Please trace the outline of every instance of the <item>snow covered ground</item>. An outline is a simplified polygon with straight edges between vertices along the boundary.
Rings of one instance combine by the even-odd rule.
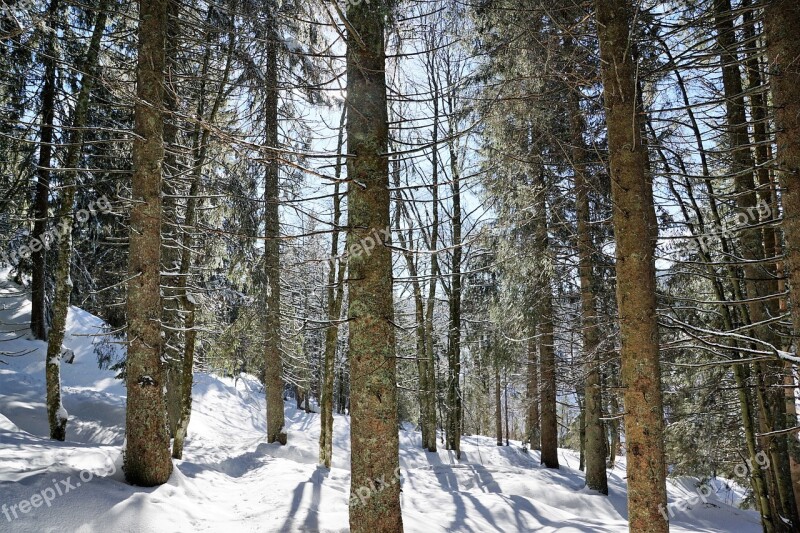
[[[124,436],[125,389],[112,372],[98,370],[92,344],[104,323],[75,307],[70,311],[66,344],[75,354],[75,363],[62,365],[63,403],[70,415],[66,443],[49,441],[44,399],[44,343],[27,339],[29,303],[15,285],[0,283],[0,351],[25,355],[0,358],[0,382],[0,532],[199,532],[348,531],[349,455],[349,418],[335,416],[334,465],[330,471],[316,466],[320,416],[296,410],[287,402],[289,445],[282,447],[264,441],[264,398],[257,382],[248,376],[237,380],[202,374],[195,375],[194,408],[183,462],[178,460],[170,481],[161,487],[144,489],[126,485],[121,468],[121,446]],[[584,490],[576,452],[560,450],[561,470],[555,471],[539,467],[538,453],[524,453],[518,443],[498,448],[490,437],[464,437],[462,461],[456,461],[450,452],[426,453],[419,448],[420,435],[412,430],[400,431],[403,517],[407,532],[508,532],[521,531],[598,532],[627,531],[624,460],[609,472],[610,496],[606,497]],[[673,532],[761,531],[757,514],[726,505],[735,494],[710,495],[700,502],[692,479],[670,481],[669,494],[675,516],[671,521]]]

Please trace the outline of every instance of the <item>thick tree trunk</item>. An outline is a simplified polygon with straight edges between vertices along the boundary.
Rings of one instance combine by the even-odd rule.
[[[44,77],[41,95],[41,121],[39,148],[39,156],[33,213],[34,218],[33,233],[34,238],[38,239],[47,232],[50,188],[50,171],[53,149],[53,130],[56,88],[57,21],[59,9],[59,0],[51,0],[47,13],[47,24],[48,30],[43,63],[44,69]],[[32,251],[31,312],[30,328],[35,339],[47,340],[46,305],[46,286],[47,272],[46,257],[47,247],[39,246]]]
[[[281,352],[280,312],[281,298],[280,268],[279,165],[277,152],[273,152],[268,155],[265,180],[265,252],[264,259],[265,271],[266,309],[264,315],[266,412],[267,426],[267,442],[286,444],[287,438],[284,428],[285,420],[283,397],[283,368]],[[265,106],[267,111],[266,124],[266,144],[269,149],[277,149],[279,145],[278,112],[279,103],[277,42],[278,38],[274,17],[270,15],[267,20],[267,40],[266,91]]]
[[[51,438],[63,441],[66,435],[67,414],[61,403],[60,362],[72,287],[70,274],[71,260],[73,248],[72,235],[77,168],[79,166],[92,86],[97,75],[99,53],[102,36],[106,26],[108,1],[104,0],[99,5],[92,36],[85,59],[85,74],[77,97],[75,110],[71,121],[70,142],[65,161],[62,187],[63,193],[58,218],[59,223],[55,232],[58,236],[58,257],[55,275],[56,288],[53,306],[53,322],[48,341],[46,371],[48,417],[50,428]]]
[[[614,205],[613,217],[616,247],[617,297],[619,310],[622,374],[624,390],[628,485],[628,510],[630,530],[638,532],[668,532],[669,524],[662,513],[667,505],[663,432],[664,428],[659,353],[659,336],[656,312],[656,291],[654,249],[657,230],[651,178],[647,174],[648,156],[641,138],[641,110],[637,104],[636,67],[633,50],[634,44],[630,39],[633,21],[632,8],[628,0],[596,0],[598,38],[600,43],[613,201]]]
[[[162,308],[160,288],[161,214],[162,167],[164,158],[163,137],[163,111],[165,48],[167,29],[167,0],[139,0],[139,51],[137,65],[137,99],[135,105],[135,136],[133,144],[133,163],[131,225],[129,255],[127,307],[128,329],[128,352],[126,372],[127,401],[126,420],[126,446],[124,464],[126,478],[131,484],[145,486],[161,485],[169,479],[173,466],[170,456],[163,389],[165,385],[161,346],[160,323]]]
[[[461,369],[460,352],[461,314],[461,277],[460,273],[452,275],[451,290],[449,301],[450,313],[448,339],[448,381],[447,440],[447,449],[455,451],[457,460],[461,458],[460,447],[462,416],[461,412],[462,408],[460,380]],[[460,248],[454,249],[453,269],[457,272],[460,268]]]
[[[775,0],[764,5],[765,13],[764,25],[767,43],[767,51],[775,115],[777,158],[776,171],[783,191],[781,196],[784,213],[783,231],[785,238],[785,250],[790,294],[794,344],[793,349],[795,354],[799,352],[800,340],[800,60],[800,42],[797,38],[797,29],[800,25],[800,4],[792,0]],[[793,488],[796,498],[800,490],[796,484]]]
[[[348,29],[347,42],[347,96],[348,177],[352,185],[348,189],[349,319],[351,390],[351,451],[350,528],[353,533],[401,532],[403,528],[400,501],[398,416],[392,270],[389,171],[387,153],[389,136],[386,92],[384,26],[390,5],[381,0],[368,3],[350,3],[347,10]],[[372,247],[371,256],[362,250]]]

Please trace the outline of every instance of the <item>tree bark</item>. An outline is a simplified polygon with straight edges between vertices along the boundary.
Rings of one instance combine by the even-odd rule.
[[[624,416],[627,456],[629,528],[633,532],[668,532],[669,524],[662,512],[667,507],[663,432],[664,428],[659,353],[659,336],[656,312],[656,289],[654,251],[657,230],[651,177],[647,175],[648,155],[641,137],[641,110],[637,104],[636,64],[634,60],[634,44],[630,39],[633,21],[632,8],[628,0],[596,0],[597,29],[601,53],[601,69],[604,91],[612,189],[614,230],[616,238],[617,297],[619,312],[622,372],[625,408]]]
[[[351,185],[348,189],[349,324],[351,391],[351,450],[350,528],[353,533],[401,532],[403,528],[400,501],[398,416],[392,270],[389,171],[387,152],[389,135],[386,90],[384,30],[390,7],[384,0],[367,3],[349,3],[347,10],[347,97],[348,176]]]
[[[47,232],[47,228],[50,188],[50,171],[53,149],[53,130],[56,88],[57,21],[59,9],[59,0],[51,0],[47,13],[47,25],[48,31],[43,62],[44,70],[44,77],[41,95],[41,116],[42,124],[40,130],[39,155],[33,214],[34,218],[33,233],[34,238],[38,239]],[[30,328],[35,339],[47,340],[46,282],[47,276],[46,247],[38,247],[31,255],[32,266],[31,297],[31,317]]]
[[[281,288],[280,276],[279,161],[277,152],[270,152],[266,166],[265,187],[265,248],[264,257],[266,301],[266,309],[264,315],[265,351],[265,370],[267,442],[286,444],[287,438],[284,428],[285,420],[283,397],[283,366],[281,352],[280,312],[281,298],[280,292]],[[266,121],[266,146],[270,149],[277,149],[279,145],[278,110],[279,103],[277,42],[278,38],[275,18],[270,14],[266,21],[267,44],[266,87],[265,105],[267,114]]]
[[[462,216],[461,205],[460,172],[458,166],[458,159],[455,147],[455,133],[451,123],[448,133],[450,138],[448,142],[451,172],[452,210],[452,229],[453,245],[451,269],[451,282],[449,298],[448,365],[448,414],[447,449],[455,451],[457,460],[461,458],[461,452],[460,448],[463,419],[463,409],[460,383],[461,375],[461,318],[462,296],[462,257],[463,253],[461,245],[462,235]],[[452,97],[449,111],[453,112]]]
[[[133,146],[132,200],[127,303],[128,333],[126,435],[127,443],[124,460],[125,477],[131,484],[143,486],[161,485],[169,479],[173,466],[170,457],[164,394],[164,365],[161,359],[161,336],[160,323],[162,308],[160,288],[161,214],[161,191],[163,158],[165,40],[167,33],[167,0],[139,0],[139,51],[137,63],[137,97],[135,105],[135,136]]]
[[[590,189],[586,173],[586,150],[583,140],[585,126],[581,115],[580,98],[577,89],[573,89],[570,98],[572,111],[571,118],[572,154],[576,193],[577,242],[579,260],[579,271],[582,315],[583,319],[582,328],[584,368],[585,373],[584,394],[585,457],[586,463],[586,486],[603,494],[608,494],[608,487],[606,469],[606,443],[605,430],[602,418],[602,394],[599,349],[599,337],[592,257],[593,250],[591,228],[591,216],[589,198]]]
[[[764,26],[767,44],[767,52],[775,116],[777,155],[776,171],[783,191],[781,197],[784,213],[783,230],[785,238],[785,249],[793,329],[793,352],[798,353],[800,334],[800,62],[800,43],[795,32],[800,25],[800,4],[791,0],[776,0],[764,4]],[[796,499],[800,488],[796,484],[793,488]]]
[[[538,324],[540,336],[540,362],[541,378],[539,384],[540,401],[541,461],[547,468],[559,469],[558,452],[558,436],[556,367],[554,337],[552,289],[552,258],[549,244],[546,195],[547,191],[544,169],[539,169],[538,181],[539,185],[535,200],[536,210],[534,225],[534,238],[537,255],[544,263],[540,280],[541,286],[540,315]]]

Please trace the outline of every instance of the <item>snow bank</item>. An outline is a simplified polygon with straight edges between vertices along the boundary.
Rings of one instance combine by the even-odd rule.
[[[301,412],[286,402],[289,445],[282,447],[264,442],[264,391],[250,375],[234,379],[202,374],[195,375],[194,408],[183,461],[178,461],[170,481],[161,487],[144,489],[127,485],[121,471],[124,430],[125,388],[110,371],[98,370],[93,346],[105,325],[97,318],[74,307],[69,312],[66,346],[75,353],[75,363],[62,365],[63,403],[69,414],[66,443],[49,441],[44,400],[44,343],[27,339],[24,334],[30,303],[15,285],[0,285],[0,334],[4,352],[18,353],[0,368],[0,532],[124,532],[347,531],[350,473],[349,418],[335,416],[333,468],[329,471],[316,465],[320,427],[318,414]],[[624,460],[609,472],[610,497],[585,491],[576,453],[560,450],[561,470],[540,468],[538,452],[525,453],[518,442],[499,448],[490,437],[464,437],[460,462],[449,452],[427,453],[420,448],[420,435],[406,426],[400,431],[403,514],[406,532],[508,532],[519,531],[600,532],[627,531]],[[672,531],[760,531],[758,515],[729,506],[714,493],[706,503],[675,511]],[[692,481],[683,479],[669,484],[670,501],[685,499],[693,489]]]

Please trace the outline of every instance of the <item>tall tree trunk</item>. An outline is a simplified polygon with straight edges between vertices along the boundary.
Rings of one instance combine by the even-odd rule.
[[[72,287],[70,272],[73,245],[72,241],[73,213],[77,171],[83,146],[84,133],[87,120],[91,91],[94,81],[98,74],[98,62],[100,46],[106,23],[107,0],[103,0],[98,7],[95,25],[84,63],[85,72],[77,98],[74,112],[71,122],[70,141],[65,163],[62,187],[63,193],[58,216],[59,224],[56,229],[58,244],[58,257],[55,274],[56,288],[53,306],[53,323],[48,341],[46,371],[47,399],[48,416],[51,438],[63,441],[66,436],[67,414],[61,403],[60,362]]]
[[[50,171],[53,149],[53,130],[56,88],[57,21],[59,9],[59,0],[51,0],[47,13],[47,26],[48,30],[43,62],[44,70],[44,77],[41,95],[41,121],[38,165],[33,214],[34,218],[33,233],[34,238],[38,239],[47,232],[47,228],[50,187]],[[46,286],[47,272],[46,257],[47,247],[40,246],[32,251],[31,312],[30,328],[35,339],[47,340],[46,305]]]
[[[351,381],[351,469],[350,526],[352,533],[401,532],[403,528],[400,503],[398,415],[392,269],[389,175],[387,152],[389,139],[385,69],[384,26],[390,6],[383,0],[367,3],[349,3],[347,10],[347,96],[348,177],[352,185],[348,187],[349,321]],[[361,248],[375,246],[368,257]]]
[[[448,391],[448,449],[455,451],[457,459],[461,459],[461,438],[464,422],[461,377],[461,351],[462,297],[463,274],[461,270],[463,257],[462,238],[463,215],[461,205],[461,173],[457,143],[456,118],[458,111],[456,107],[455,83],[450,63],[445,61],[444,74],[449,88],[444,101],[446,105],[448,120],[448,147],[451,176],[451,198],[452,204],[451,223],[453,248],[450,275],[451,281],[449,295],[448,364],[448,376],[449,380]]]
[[[448,415],[447,448],[456,452],[457,459],[461,459],[461,452],[460,448],[463,419],[463,409],[460,383],[461,375],[461,317],[462,295],[462,223],[460,175],[458,163],[458,156],[455,145],[455,132],[451,121],[448,133],[449,138],[448,142],[451,174],[452,210],[451,220],[453,243],[451,270],[451,282],[449,299],[448,364]],[[454,110],[452,95],[448,95],[448,100],[451,116]]]
[[[548,468],[559,469],[558,452],[558,436],[556,367],[554,337],[552,289],[552,259],[549,242],[547,212],[547,189],[544,169],[539,169],[538,188],[535,201],[536,209],[534,225],[534,244],[537,255],[544,263],[540,279],[541,286],[540,315],[538,324],[540,336],[540,359],[541,379],[539,385],[540,398],[541,442],[541,462]]]
[[[775,179],[768,165],[773,157],[771,140],[769,136],[767,93],[763,90],[765,86],[762,70],[762,63],[759,58],[755,15],[753,10],[746,10],[743,14],[745,31],[743,37],[747,54],[748,90],[750,95],[752,117],[759,192],[759,198],[771,208],[768,216],[760,218],[762,222],[770,222],[775,220],[779,211]],[[783,261],[779,259],[783,252],[780,232],[768,223],[762,229],[765,258],[776,258],[776,262],[767,265],[770,277],[775,279],[771,284],[771,293],[784,294],[786,290]],[[786,414],[787,419],[784,427],[788,428],[795,427],[798,423],[795,398],[796,387],[795,378],[796,365],[786,361],[784,365],[784,390]],[[790,473],[794,495],[795,507],[800,511],[800,443],[796,434],[792,433],[786,436],[790,466]],[[778,305],[781,313],[787,312],[786,298],[780,298]],[[742,9],[751,8],[751,0],[742,0]],[[788,345],[781,348],[791,350],[791,340]]]
[[[269,152],[266,166],[265,187],[265,244],[264,261],[265,269],[266,311],[264,315],[266,411],[267,427],[267,442],[286,444],[287,438],[284,428],[285,422],[283,398],[283,368],[281,352],[280,311],[281,300],[280,265],[280,231],[279,208],[280,195],[279,180],[279,156],[277,152]],[[267,111],[266,124],[266,144],[268,148],[277,150],[279,143],[278,109],[279,105],[278,70],[278,59],[277,50],[279,38],[274,15],[269,14],[266,21],[267,46],[266,85],[265,107]]]
[[[590,189],[586,173],[586,150],[583,139],[585,126],[582,118],[579,93],[575,88],[570,95],[571,107],[572,153],[576,192],[577,232],[582,316],[583,320],[582,327],[583,353],[585,377],[584,390],[585,397],[584,414],[585,434],[586,486],[603,494],[608,494],[608,487],[606,469],[606,443],[605,430],[602,418],[602,395],[599,346],[599,334],[597,322],[597,308],[594,290],[594,281],[592,257],[593,252],[589,195]]]
[[[659,351],[659,336],[656,312],[656,289],[654,251],[657,230],[651,178],[647,174],[648,156],[641,138],[641,110],[637,104],[636,66],[631,38],[633,17],[629,0],[596,0],[597,30],[601,53],[601,68],[604,91],[612,189],[614,230],[616,238],[617,299],[619,310],[622,374],[625,408],[624,416],[627,454],[629,528],[633,532],[667,532],[670,526],[661,513],[667,505],[663,432],[664,428]]]
[[[800,3],[790,0],[776,0],[764,4],[765,18],[764,22],[775,116],[777,155],[776,172],[783,190],[781,198],[784,212],[783,230],[785,237],[785,249],[790,293],[794,345],[793,350],[795,354],[799,352],[800,326],[800,61],[800,43],[795,32],[800,25]],[[800,490],[796,484],[793,488],[796,499]]]
[[[137,65],[137,97],[135,105],[135,137],[133,143],[133,163],[131,223],[127,290],[128,350],[126,373],[127,398],[126,421],[126,446],[124,464],[126,478],[131,484],[143,486],[161,485],[169,479],[173,466],[170,457],[164,394],[164,371],[161,353],[160,323],[162,308],[160,288],[161,212],[161,190],[163,158],[165,40],[167,33],[167,0],[139,0],[139,49]]]
[[[334,212],[332,221],[333,227],[331,246],[331,257],[329,266],[327,296],[327,308],[329,324],[325,334],[324,364],[321,405],[320,461],[326,468],[330,468],[332,459],[333,421],[333,395],[335,371],[335,362],[339,331],[338,324],[340,317],[344,291],[344,266],[338,258],[339,229],[341,220],[341,212],[340,179],[343,162],[344,132],[346,116],[346,105],[342,110],[338,134],[333,203]]]

